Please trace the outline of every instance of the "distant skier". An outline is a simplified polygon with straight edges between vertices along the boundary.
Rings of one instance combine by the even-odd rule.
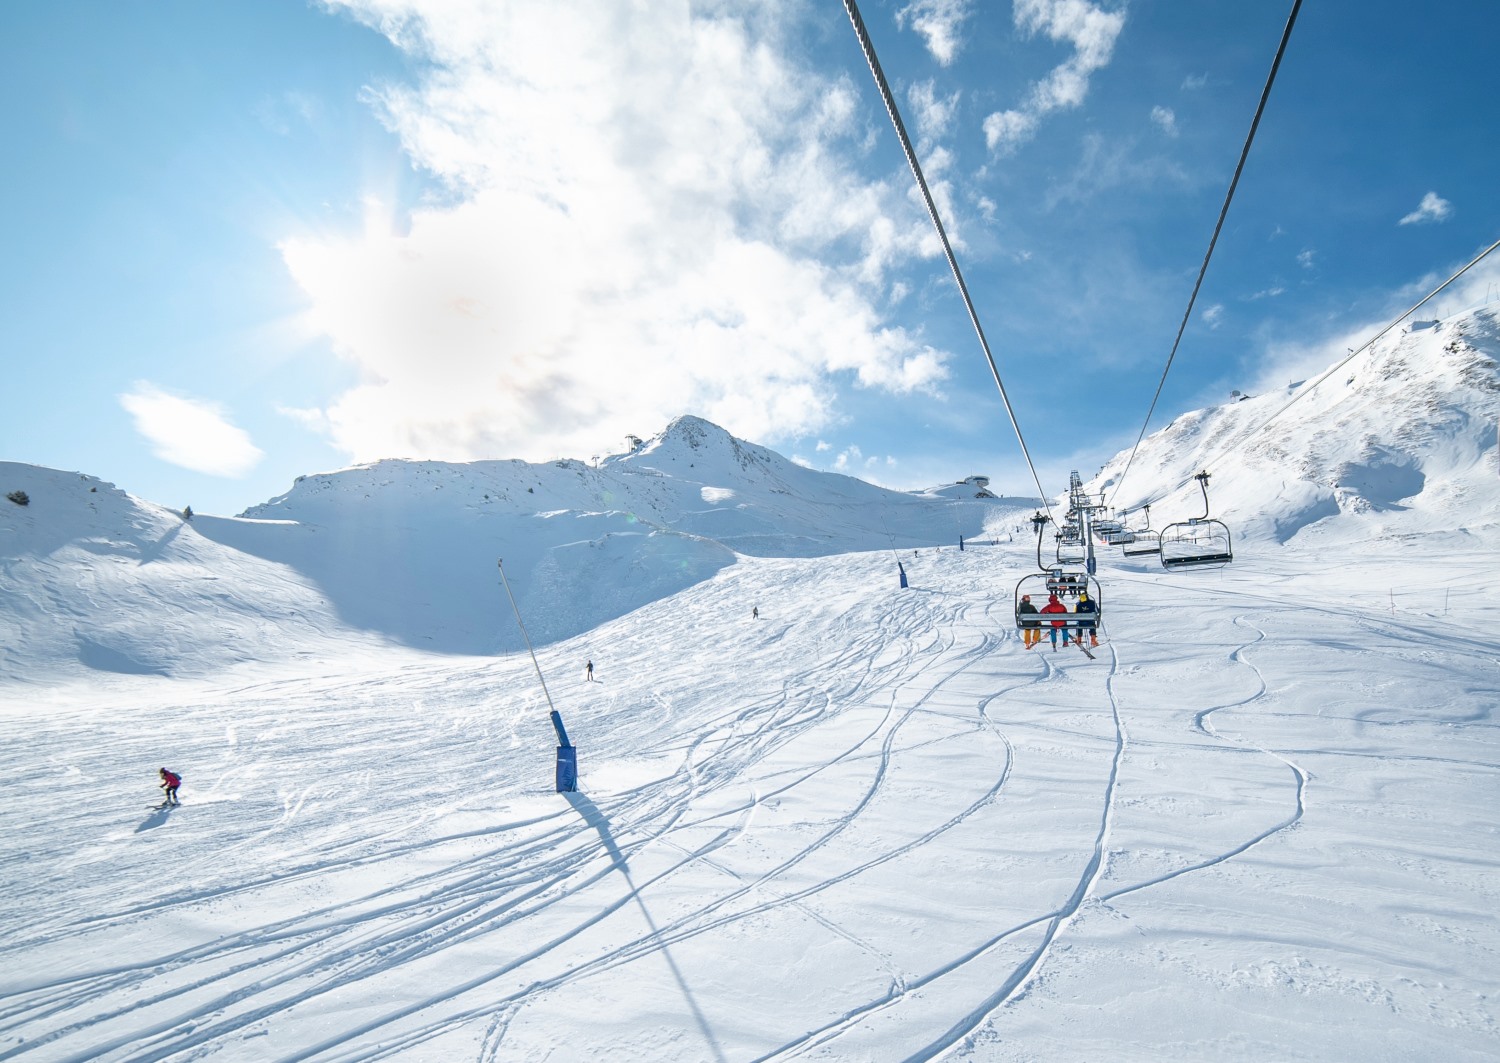
[[[182,512],[183,521],[191,521],[193,517],[193,512],[191,506],[185,506]]]
[[[164,805],[174,805],[178,804],[177,792],[181,782],[181,777],[177,774],[164,767],[158,771],[162,781],[159,785],[164,790],[165,796]]]
[[[752,620],[758,620],[759,615],[758,610],[758,606],[752,608]]]
[[[1022,614],[1036,615],[1038,611],[1031,601],[1030,595],[1023,595],[1021,602],[1017,609],[1025,648],[1030,649],[1040,641],[1041,633],[1039,619],[1030,619]]]
[[[1086,621],[1080,619],[1076,635],[1078,641],[1082,646],[1085,632],[1091,640],[1091,645],[1096,648],[1099,644],[1096,627],[1097,622],[1094,618]],[[1097,615],[1098,611],[1097,604],[1085,593],[1081,593],[1074,613],[1084,614],[1084,613]]]
[[[590,659],[586,664],[585,674],[586,682],[594,682],[593,671],[593,665]]]
[[[1067,607],[1061,603],[1056,593],[1049,595],[1049,603],[1039,611],[1043,614],[1064,614],[1068,613]],[[1051,620],[1050,638],[1052,647],[1056,652],[1059,631],[1065,628],[1065,621],[1057,620]],[[1065,633],[1063,639],[1064,646],[1068,645],[1068,639]]]

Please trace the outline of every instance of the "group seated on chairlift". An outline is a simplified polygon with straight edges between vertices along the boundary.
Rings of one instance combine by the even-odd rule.
[[[1102,622],[1103,608],[1098,582],[1085,572],[1056,568],[1025,575],[1016,586],[1014,600],[1017,628],[1061,628],[1066,631],[1084,629],[1097,630]],[[1065,608],[1066,612],[1046,613],[1039,611],[1054,598]],[[1029,599],[1036,612],[1022,611],[1022,605]],[[1077,607],[1086,600],[1093,609]]]
[[[1103,608],[1098,582],[1084,570],[1068,567],[1083,563],[1082,553],[1076,563],[1065,560],[1065,541],[1062,535],[1058,536],[1057,564],[1043,564],[1041,556],[1042,529],[1048,519],[1039,513],[1033,520],[1037,528],[1037,558],[1039,571],[1024,576],[1016,585],[1014,601],[1017,628],[1061,628],[1066,631],[1085,629],[1097,630],[1102,622]],[[1039,611],[1054,595],[1067,612],[1043,614]],[[1080,612],[1076,604],[1086,598],[1093,607]],[[1022,612],[1022,604],[1029,599],[1037,612]]]

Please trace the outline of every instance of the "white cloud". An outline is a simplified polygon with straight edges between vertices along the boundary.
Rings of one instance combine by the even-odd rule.
[[[1200,75],[1190,75],[1185,77],[1180,88],[1184,91],[1195,91],[1201,89],[1206,86],[1208,79],[1207,73]]]
[[[133,417],[136,430],[153,445],[153,453],[160,459],[187,469],[216,476],[241,477],[253,469],[264,453],[253,444],[248,434],[228,422],[221,407],[213,403],[171,395],[146,382],[138,382],[131,391],[119,396],[120,405]]]
[[[1398,224],[1403,225],[1439,222],[1447,219],[1452,214],[1452,208],[1450,203],[1433,192],[1428,192],[1423,197],[1417,209],[1401,218]]]
[[[836,420],[840,389],[934,390],[946,376],[946,357],[902,329],[886,327],[876,307],[896,263],[932,253],[926,219],[906,202],[907,189],[861,179],[849,161],[865,134],[852,87],[798,66],[778,0],[719,8],[577,0],[505,5],[447,0],[335,0],[423,61],[420,84],[384,88],[371,97],[416,164],[446,180],[456,202],[416,211],[402,235],[373,211],[359,236],[284,240],[283,259],[311,301],[309,321],[361,370],[361,382],[325,409],[331,442],[356,460],[401,456],[452,459],[596,453],[601,442],[647,431],[686,411],[708,417],[740,436],[770,442],[804,436]]]
[[[837,471],[847,473],[862,462],[864,457],[862,450],[858,445],[851,445],[837,455],[832,467]]]
[[[1167,136],[1175,138],[1179,135],[1176,123],[1175,111],[1161,106],[1153,106],[1151,113],[1151,119]]]
[[[1315,265],[1315,251],[1311,249],[1301,251],[1297,256],[1298,263],[1305,269],[1312,269]]]
[[[1214,304],[1203,311],[1202,315],[1202,320],[1208,325],[1210,329],[1216,329],[1222,324],[1225,308],[1223,304]]]
[[[1128,141],[1110,140],[1094,132],[1083,136],[1078,161],[1072,171],[1054,180],[1047,189],[1045,200],[1049,210],[1068,201],[1085,202],[1107,189],[1129,187],[1158,191],[1170,185],[1184,186],[1189,180],[1178,164],[1162,155],[1140,157],[1134,153],[1134,144]]]
[[[950,65],[963,44],[959,31],[970,12],[971,0],[915,0],[895,13],[897,24],[904,28],[908,25],[923,37],[930,53],[943,66]]]
[[[1074,54],[1041,81],[1032,85],[1028,98],[1020,107],[991,114],[983,123],[988,146],[994,151],[1008,152],[1033,137],[1042,119],[1056,110],[1078,108],[1087,95],[1090,77],[1109,63],[1115,42],[1126,20],[1123,12],[1106,12],[1088,0],[1014,0],[1014,22],[1024,35],[1045,34],[1049,39],[1073,45]]]
[[[911,113],[915,116],[919,137],[935,139],[946,135],[951,129],[961,95],[957,92],[943,99],[938,98],[933,80],[929,80],[912,84],[907,94]]]

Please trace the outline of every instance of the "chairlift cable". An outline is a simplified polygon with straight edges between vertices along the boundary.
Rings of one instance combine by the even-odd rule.
[[[892,93],[879,62],[855,0],[844,0],[845,7],[901,145],[906,159],[914,176],[954,277],[1024,457],[1038,489],[1042,504],[1051,516],[1051,508],[1004,385],[949,239]]]
[[[1206,274],[1209,263],[1222,229],[1266,105],[1303,0],[1294,0],[1284,31],[1215,227],[1167,361],[1136,442],[1112,496],[1116,498],[1127,476],[1160,397]]]

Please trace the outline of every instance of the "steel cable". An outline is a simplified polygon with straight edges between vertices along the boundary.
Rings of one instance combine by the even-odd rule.
[[[1130,469],[1160,397],[1183,336],[1204,279],[1212,255],[1221,232],[1293,29],[1303,0],[1294,0],[1285,28],[1220,213],[1174,342],[1136,442],[1110,500],[1116,499]]]
[[[979,341],[1026,462],[1036,484],[1042,504],[1051,516],[1047,493],[1042,485],[964,279],[951,244],[900,114],[899,109],[877,58],[867,30],[854,0],[844,0],[845,6],[910,168],[916,180]]]

